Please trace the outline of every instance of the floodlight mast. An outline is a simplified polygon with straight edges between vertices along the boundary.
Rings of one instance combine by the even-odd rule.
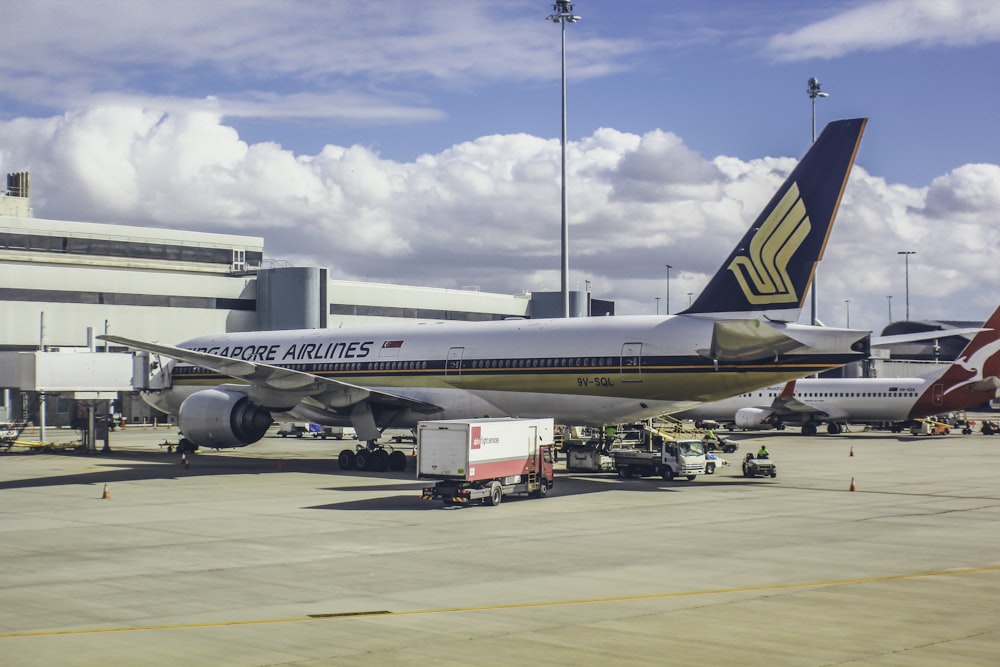
[[[553,14],[549,15],[546,19],[561,25],[562,87],[561,171],[561,230],[562,234],[561,285],[561,290],[563,317],[567,319],[570,315],[568,283],[569,264],[568,251],[567,198],[566,181],[566,144],[567,128],[566,95],[566,37],[565,24],[578,22],[582,18],[573,14],[573,4],[568,0],[556,0],[553,6]]]
[[[821,84],[816,77],[810,77],[807,83],[808,87],[807,92],[811,100],[812,112],[812,143],[815,143],[816,137],[816,97],[829,97],[827,92],[821,92]],[[818,325],[816,294],[816,274],[814,269],[813,277],[810,285],[811,305],[811,325]]]

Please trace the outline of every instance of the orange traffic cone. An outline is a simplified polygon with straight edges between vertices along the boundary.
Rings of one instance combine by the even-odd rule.
[[[856,488],[854,479],[853,476],[850,485],[849,491],[852,492],[856,491]]]
[[[105,483],[103,488],[103,492],[101,498],[102,499],[110,499],[110,494],[109,487],[107,483]]]
[[[852,457],[854,456],[853,447],[851,447],[849,456]]]

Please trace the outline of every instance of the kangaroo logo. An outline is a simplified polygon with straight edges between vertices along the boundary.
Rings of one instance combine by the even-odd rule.
[[[810,232],[811,224],[797,186],[794,182],[751,239],[747,256],[736,256],[726,269],[733,272],[748,302],[755,305],[796,302],[800,299],[787,272],[788,263]]]

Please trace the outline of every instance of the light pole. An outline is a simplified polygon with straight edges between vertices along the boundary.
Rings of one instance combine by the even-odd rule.
[[[554,13],[546,18],[561,25],[562,96],[561,145],[561,229],[562,233],[561,290],[564,319],[570,316],[569,306],[568,275],[569,271],[566,174],[566,146],[567,124],[566,101],[566,34],[565,27],[567,22],[572,23],[579,21],[581,17],[573,15],[573,4],[568,0],[556,0],[553,6]]]
[[[827,92],[821,92],[821,85],[819,81],[816,77],[811,77],[807,83],[808,87],[807,92],[811,100],[812,114],[812,143],[815,143],[816,137],[816,97],[829,97]],[[811,324],[815,326],[818,322],[817,315],[816,286],[816,269],[814,269],[810,292],[811,296]]]
[[[816,77],[811,77],[807,83],[808,87],[807,92],[811,100],[812,112],[812,141],[814,144],[816,137],[816,97],[828,97],[829,94],[821,91],[821,84]]]
[[[659,315],[659,304],[661,297],[655,297],[656,307],[656,314]]]
[[[892,321],[892,295],[887,295],[886,297],[888,305],[888,320],[890,324]]]
[[[846,328],[850,328],[850,299],[845,300],[846,316]]]
[[[897,254],[904,256],[905,262],[905,307],[906,321],[909,321],[910,317],[909,304],[909,290],[908,267],[909,256],[917,253],[914,251],[898,251]]]
[[[666,314],[670,315],[670,269],[673,268],[672,265],[666,264],[667,278],[666,304]]]

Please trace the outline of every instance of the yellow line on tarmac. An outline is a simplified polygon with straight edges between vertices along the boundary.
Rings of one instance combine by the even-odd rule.
[[[956,576],[996,572],[1000,572],[1000,565],[980,567],[822,581],[740,587],[699,591],[688,591],[566,600],[526,602],[492,605],[457,607],[394,612],[386,611],[370,611],[318,614],[296,617],[220,622],[214,622],[65,630],[49,630],[0,633],[0,639],[117,633],[144,631],[183,630],[297,623],[361,618],[377,616],[382,617],[473,612],[636,601],[640,601],[714,595],[816,588],[909,580],[945,576]]]

